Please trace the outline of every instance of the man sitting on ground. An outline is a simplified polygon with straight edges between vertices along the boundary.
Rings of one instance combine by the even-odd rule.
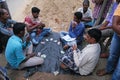
[[[10,19],[9,20],[9,15],[7,10],[5,9],[0,9],[0,53],[2,53],[3,49],[3,47],[6,47],[7,42],[10,36],[13,35],[12,26],[12,25],[16,23],[16,22]]]
[[[81,43],[83,39],[84,30],[85,30],[84,24],[81,22],[82,17],[82,13],[80,12],[76,12],[74,13],[74,17],[73,21],[71,21],[69,29],[69,32],[62,32],[64,31],[60,32],[61,39],[65,46],[64,45],[64,49],[69,48],[67,47],[74,45],[72,44]],[[67,41],[64,39],[62,38],[67,35],[68,35],[69,37],[75,39],[72,41]]]
[[[32,7],[32,10],[31,8],[32,15],[27,16],[25,17],[25,21],[24,21],[27,26],[27,30],[30,34],[30,36],[32,40],[33,44],[35,44],[35,45],[39,43],[43,38],[44,36],[48,34],[51,30],[48,28],[44,28],[45,26],[45,24],[41,22],[39,15],[40,11],[40,9],[36,7]],[[37,34],[37,30],[39,26],[39,29],[41,29],[39,32],[39,34]]]
[[[83,3],[83,7],[79,8],[77,11],[82,13],[83,17],[82,20],[85,26],[85,28],[88,28],[93,26],[92,15],[92,11],[89,7],[89,0],[84,0]]]
[[[79,48],[78,50],[76,45],[72,46],[74,47],[69,48],[68,53],[67,53],[62,57],[61,62],[61,67],[64,69],[68,68],[69,69],[75,72],[75,73],[79,73],[81,75],[88,75],[93,72],[93,70],[95,67],[98,61],[100,52],[101,50],[100,46],[98,42],[100,40],[101,36],[101,31],[97,29],[92,29],[88,31],[84,38],[85,38],[86,42],[90,43],[84,48],[84,49],[80,51]]]
[[[23,43],[22,38],[24,37],[25,31],[25,26],[27,26],[23,23],[16,23],[15,25],[14,23],[13,29],[14,35],[9,38],[6,48],[5,52],[5,56],[7,61],[13,69],[21,69],[25,67],[29,67],[39,65],[43,63],[43,58],[37,57],[36,58],[35,54],[31,53],[32,54],[28,53],[30,54],[24,53],[23,49],[25,48],[25,47],[30,45],[29,42],[30,38],[29,37],[25,40],[27,41]]]

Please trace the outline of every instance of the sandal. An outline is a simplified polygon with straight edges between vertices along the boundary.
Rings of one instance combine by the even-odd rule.
[[[103,70],[98,70],[96,74],[99,76],[103,76],[108,74],[108,71],[107,73],[105,69],[101,69]]]

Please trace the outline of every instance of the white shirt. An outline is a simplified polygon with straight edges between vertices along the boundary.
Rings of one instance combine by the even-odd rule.
[[[6,0],[0,0],[0,2],[4,2]]]
[[[84,12],[83,14],[83,8],[84,7],[80,8],[76,11],[79,12],[81,12],[83,16],[83,18],[86,17],[91,17],[92,19],[92,11],[89,7],[88,9],[85,14]]]
[[[80,50],[78,51],[75,50],[73,51],[74,55],[74,60],[77,67],[79,67],[79,73],[82,75],[87,75],[91,73],[95,67],[98,61],[101,49],[99,44],[97,43],[95,44],[90,44],[85,47],[81,52]]]

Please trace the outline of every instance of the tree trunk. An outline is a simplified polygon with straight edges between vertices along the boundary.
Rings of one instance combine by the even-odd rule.
[[[105,7],[107,4],[108,0],[104,0],[104,1],[101,8],[98,19],[97,20],[94,25],[95,26],[99,24],[102,16],[105,9]]]

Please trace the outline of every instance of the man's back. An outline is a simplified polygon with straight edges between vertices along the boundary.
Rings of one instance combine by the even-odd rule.
[[[5,52],[5,56],[8,62],[13,68],[17,68],[21,62],[25,59],[25,57],[23,53],[22,46],[22,41],[19,37],[15,36],[14,36],[10,37],[10,39],[8,41]]]

